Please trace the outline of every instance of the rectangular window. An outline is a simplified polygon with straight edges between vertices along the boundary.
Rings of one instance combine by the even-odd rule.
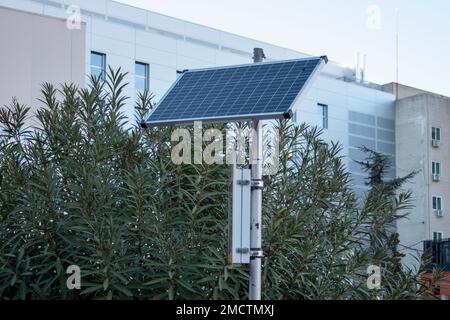
[[[321,111],[322,119],[322,128],[324,129],[328,129],[329,125],[328,116],[328,105],[322,104],[318,104],[319,108],[320,113]]]
[[[436,127],[433,127],[432,130],[432,140],[441,141],[441,129]]]
[[[139,62],[135,62],[135,83],[136,91],[141,92],[141,93],[147,90],[149,90],[149,65],[144,63]]]
[[[435,175],[441,175],[441,163],[439,162],[432,162],[432,174]]]
[[[433,241],[442,241],[443,237],[443,233],[441,232],[434,232],[433,235]]]
[[[432,206],[433,210],[442,210],[442,198],[440,197],[433,196],[432,201]]]
[[[105,80],[106,64],[106,55],[102,53],[96,52],[91,52],[91,63],[90,68],[91,72],[91,76],[98,77],[99,77],[103,80]]]

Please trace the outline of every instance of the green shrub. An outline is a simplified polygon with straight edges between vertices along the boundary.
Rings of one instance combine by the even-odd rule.
[[[36,128],[28,128],[29,109],[16,101],[0,111],[0,299],[247,299],[248,267],[227,267],[228,168],[224,165],[174,165],[171,160],[171,128],[142,130],[137,123],[129,126],[122,111],[125,105],[123,73],[110,70],[106,83],[94,78],[87,89],[64,84],[59,90],[50,84],[43,85],[42,95],[45,106],[35,113]],[[398,268],[398,252],[392,250],[392,233],[386,231],[392,223],[401,218],[410,204],[410,193],[395,193],[405,180],[387,186],[381,181],[372,182],[372,190],[361,206],[350,189],[351,181],[339,153],[340,145],[324,146],[319,130],[303,125],[297,127],[288,122],[279,122],[277,126],[281,134],[280,170],[276,175],[265,177],[264,210],[264,246],[263,293],[265,299],[417,299],[424,289],[419,282],[420,274]],[[367,289],[367,265],[376,264],[383,268],[382,289],[373,291]],[[82,290],[68,290],[66,268],[78,264],[82,272]],[[143,93],[136,106],[141,116],[152,108],[151,94]],[[374,159],[368,159],[367,165],[374,167]]]

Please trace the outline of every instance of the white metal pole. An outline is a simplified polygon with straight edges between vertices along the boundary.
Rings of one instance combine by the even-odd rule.
[[[396,94],[396,98],[398,101],[399,97],[399,91],[398,93],[399,87],[399,33],[400,15],[400,11],[397,7],[396,12],[396,89],[395,87]]]
[[[251,166],[252,185],[251,196],[251,213],[250,236],[250,246],[251,248],[249,298],[251,300],[261,300],[262,265],[263,254],[262,245],[262,194],[264,185],[262,180],[263,174],[263,125],[262,120],[254,119],[252,132],[253,136],[252,143]],[[260,63],[264,61],[265,57],[263,49],[259,48],[254,48],[254,63]]]
[[[263,131],[262,120],[253,120],[252,156],[251,168],[252,174],[251,208],[250,244],[251,248],[250,275],[250,285],[249,296],[250,300],[261,300],[261,285],[263,250],[262,249],[262,194],[264,185],[262,180],[263,174]]]

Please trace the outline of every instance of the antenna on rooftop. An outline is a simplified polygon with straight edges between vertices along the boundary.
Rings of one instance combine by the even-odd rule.
[[[358,82],[364,82],[366,78],[366,54],[359,52],[357,52],[355,56],[355,80]]]
[[[399,33],[400,15],[400,11],[397,7],[396,12],[396,91],[396,100],[400,99],[399,98],[399,92],[398,94],[399,86]]]

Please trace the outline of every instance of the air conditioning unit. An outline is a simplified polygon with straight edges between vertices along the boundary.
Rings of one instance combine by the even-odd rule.
[[[435,213],[437,217],[443,217],[444,216],[443,211],[444,210],[435,210]]]
[[[439,182],[440,180],[440,174],[433,174],[432,176],[432,180],[435,182]]]
[[[434,148],[438,148],[440,146],[441,142],[440,140],[433,139],[432,141],[432,145]]]

